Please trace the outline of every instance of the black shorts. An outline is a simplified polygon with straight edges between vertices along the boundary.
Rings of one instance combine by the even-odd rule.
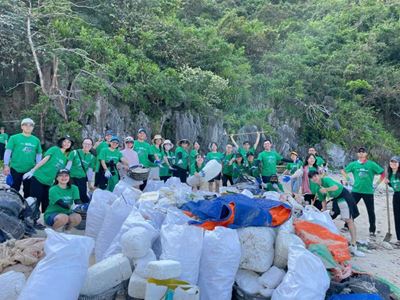
[[[2,162],[4,158],[5,148],[5,144],[1,143],[0,144],[0,159]]]

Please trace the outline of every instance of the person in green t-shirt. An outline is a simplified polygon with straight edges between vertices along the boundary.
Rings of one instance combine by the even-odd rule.
[[[190,176],[201,176],[200,172],[201,172],[205,165],[204,157],[199,153],[196,157],[195,162],[191,164],[190,169]],[[202,185],[197,185],[192,187],[193,191],[200,190],[201,186]]]
[[[208,162],[211,160],[216,160],[220,163],[222,164],[223,157],[223,153],[219,152],[218,151],[218,147],[217,143],[213,142],[209,145],[210,150],[211,151],[207,153],[206,158],[206,162]],[[209,191],[219,193],[220,182],[221,178],[221,174],[220,172],[217,176],[210,180],[209,181]]]
[[[23,179],[31,178],[30,195],[37,199],[38,209],[40,204],[42,213],[45,212],[49,203],[49,189],[53,184],[58,171],[65,168],[68,156],[73,146],[73,142],[70,136],[66,136],[59,139],[56,146],[49,148],[46,152],[43,159],[31,170],[23,175]],[[44,225],[37,223],[37,229],[42,229]],[[37,220],[40,215],[36,215]]]
[[[262,181],[260,166],[261,165],[259,160],[255,159],[255,157],[253,153],[249,152],[247,155],[247,159],[245,162],[246,169],[246,173],[250,176],[254,177],[256,181],[260,187],[261,189]],[[247,161],[247,165],[246,163]]]
[[[168,139],[167,139],[163,142],[162,146],[163,158],[162,163],[160,167],[160,180],[163,180],[165,183],[172,175],[173,166],[175,161],[175,155],[172,149],[173,149],[173,143]]]
[[[277,173],[277,165],[283,160],[284,160],[282,156],[275,151],[270,148],[272,148],[272,144],[270,140],[266,140],[263,145],[265,150],[260,153],[259,154],[257,158],[260,161],[261,165],[261,170],[262,180],[265,184],[269,182],[272,175],[276,175]]]
[[[82,149],[74,150],[69,154],[66,169],[70,170],[70,175],[72,183],[78,187],[80,196],[81,202],[85,203],[89,203],[89,199],[87,191],[88,185],[92,189],[94,188],[93,184],[93,180],[94,170],[96,163],[96,157],[89,151],[92,149],[93,143],[92,139],[88,138],[84,138],[82,145]]]
[[[237,152],[241,154],[245,162],[247,158],[247,154],[251,152],[254,156],[260,140],[260,134],[261,133],[257,132],[256,140],[253,146],[251,146],[250,142],[247,140],[244,141],[241,148],[240,148],[234,138],[234,135],[230,135],[231,140],[237,150]]]
[[[155,135],[152,141],[152,145],[150,147],[149,159],[150,163],[150,170],[149,179],[158,180],[160,179],[160,169],[162,165],[163,159],[163,153],[162,144],[164,140],[161,135],[157,134],[158,135]]]
[[[104,139],[101,138],[101,135],[99,135],[99,138],[93,146],[93,150],[95,150],[95,154],[97,158],[102,150],[109,147],[110,143],[110,139],[111,139],[113,135],[113,131],[111,130],[107,130],[105,133]],[[95,179],[94,186],[96,187],[99,185],[100,175],[99,173],[95,173]],[[95,169],[98,169],[100,164],[100,160],[96,159],[96,164]]]
[[[272,175],[270,181],[267,183],[262,185],[264,186],[266,191],[271,191],[280,193],[284,193],[284,189],[282,185],[279,181],[279,179],[277,175]]]
[[[239,182],[240,182],[241,178],[243,178],[243,175],[245,175],[246,169],[246,167],[244,163],[244,159],[241,153],[236,153],[234,157],[234,161],[232,164],[232,177],[233,181],[235,184]]]
[[[81,220],[81,216],[79,214],[72,212],[72,205],[80,200],[79,190],[77,186],[71,184],[70,175],[68,169],[60,169],[56,176],[56,184],[49,189],[49,204],[44,214],[44,220],[46,224],[56,230],[65,226],[66,231],[80,224]]]
[[[292,162],[288,163],[284,172],[283,175],[287,175],[287,174],[291,175],[290,180],[291,186],[291,190],[292,194],[299,194],[301,185],[302,178],[301,176],[295,177],[296,175],[294,174],[299,174],[298,170],[302,169],[303,165],[302,161],[298,158],[298,154],[296,151],[292,151],[290,155]]]
[[[384,169],[376,163],[368,159],[368,154],[365,147],[360,147],[358,150],[358,160],[350,163],[341,171],[347,182],[351,181],[347,173],[352,173],[354,178],[354,184],[352,190],[353,197],[357,205],[362,198],[366,206],[369,220],[369,228],[370,236],[375,238],[376,224],[374,205],[374,192],[376,188],[384,179]],[[374,185],[374,178],[376,175],[380,175],[378,182]]]
[[[192,150],[190,152],[190,165],[196,161],[196,158],[197,156],[200,152],[200,143],[198,141],[194,141],[196,142],[193,142]]]
[[[394,191],[393,198],[393,211],[397,241],[395,244],[398,247],[400,247],[400,168],[399,170],[400,162],[400,156],[393,156],[390,160],[388,168],[388,176],[385,180],[385,183],[389,185]]]
[[[149,168],[151,167],[151,163],[149,159],[150,151],[150,144],[146,141],[147,139],[147,133],[145,129],[140,127],[137,133],[137,138],[134,142],[134,148],[138,155],[139,159],[139,163],[145,168]],[[144,180],[142,185],[139,186],[139,190],[143,191],[147,184],[147,180]]]
[[[28,198],[30,196],[30,186],[31,180],[27,179],[23,180],[23,175],[34,167],[36,163],[40,162],[42,158],[42,150],[40,140],[32,134],[34,127],[34,121],[29,118],[25,118],[21,122],[22,133],[16,134],[11,136],[7,143],[4,155],[4,165],[3,174],[7,177],[10,173],[14,182],[11,187],[17,191],[20,191],[21,185],[23,183],[23,190],[24,198]]]
[[[311,181],[318,186],[318,195],[325,195],[322,197],[331,197],[333,202],[333,211],[338,215],[340,214],[341,218],[348,226],[351,238],[351,244],[349,248],[352,254],[356,256],[365,256],[364,253],[357,250],[356,239],[356,227],[353,219],[359,215],[355,202],[350,193],[343,185],[326,176],[322,177],[317,171],[311,171],[307,174],[310,180]],[[323,210],[326,210],[326,203],[324,200]]]
[[[178,177],[182,183],[186,183],[187,178],[189,169],[189,160],[190,162],[189,151],[190,141],[186,139],[182,139],[178,142],[178,146],[175,151],[175,158],[173,174],[174,177]]]
[[[3,160],[4,156],[4,154],[8,139],[8,135],[9,134],[5,133],[5,129],[4,127],[0,127],[0,160]]]
[[[118,150],[119,142],[119,137],[113,136],[110,141],[110,146],[107,148],[102,150],[98,156],[98,158],[100,161],[100,165],[96,172],[100,174],[99,188],[104,190],[113,191],[120,178],[117,166],[118,162],[122,162],[126,170],[129,168],[129,164],[127,160],[123,157],[122,153]]]
[[[233,167],[232,165],[235,159],[235,156],[233,152],[233,145],[228,143],[226,146],[225,153],[223,154],[222,165],[222,184],[225,188],[226,187],[229,181],[230,185],[233,185],[233,177],[232,179],[233,171]]]

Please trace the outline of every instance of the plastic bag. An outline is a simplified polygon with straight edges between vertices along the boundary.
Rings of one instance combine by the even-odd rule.
[[[241,257],[240,268],[257,272],[264,272],[268,270],[271,266],[273,262],[274,258],[274,247],[275,233],[272,228],[262,227],[246,227],[238,230],[239,237],[241,245]]]
[[[153,250],[150,249],[148,253],[144,256],[140,258],[136,259],[133,260],[134,270],[135,273],[144,278],[148,277],[147,276],[147,266],[149,262],[157,260]]]
[[[215,300],[218,294],[218,300],[231,300],[232,296],[232,287],[234,283],[236,274],[239,268],[241,253],[241,245],[236,230],[230,229],[223,227],[217,227],[212,231],[206,231],[204,235],[202,256],[201,257],[199,279],[199,285],[201,292],[201,300]]]
[[[158,230],[160,229],[162,224],[163,224],[165,217],[165,213],[161,212],[165,210],[158,207],[158,205],[148,201],[144,201],[146,202],[141,202],[139,205],[139,211],[144,218],[145,219],[149,222]]]
[[[275,247],[274,260],[273,264],[277,267],[282,269],[286,268],[288,261],[289,249],[291,245],[299,245],[303,247],[305,247],[305,245],[303,241],[296,235],[294,233],[290,233],[283,230],[279,230],[275,243]]]
[[[288,271],[280,285],[275,290],[272,296],[272,300],[311,300],[309,299],[318,300],[324,300],[327,289],[328,290],[330,283],[330,279],[322,262],[319,258],[303,247],[298,245],[292,245],[289,249]]]
[[[118,233],[114,238],[104,255],[104,259],[112,255],[122,252],[121,241],[121,236],[125,233],[132,228],[137,227],[141,227],[145,228],[152,237],[153,242],[159,234],[157,230],[147,221],[143,217],[138,211],[137,209],[133,208],[128,216],[122,225]]]
[[[144,190],[144,192],[153,192],[158,191],[163,187],[165,186],[164,181],[156,180],[150,180],[152,179],[148,180],[146,186]]]
[[[20,272],[10,271],[0,275],[0,299],[3,300],[16,300],[21,292],[25,284],[26,280],[25,275]]]
[[[316,207],[309,205],[307,205],[303,210],[303,214],[300,218],[300,219],[312,222],[320,225],[326,228],[332,232],[339,235],[339,231],[333,221],[330,215],[329,211],[320,212]]]
[[[275,289],[281,282],[285,275],[285,271],[275,266],[272,266],[271,268],[259,277],[259,283],[263,285],[265,287],[271,289]]]
[[[259,293],[262,288],[263,290],[263,286],[258,282],[259,275],[253,271],[240,269],[237,273],[236,276],[235,280],[238,286],[245,292],[252,295]]]
[[[105,254],[111,243],[120,230],[122,225],[128,216],[133,207],[129,204],[120,196],[111,206],[107,212],[105,216],[104,221],[99,232],[96,242],[95,249],[96,262],[98,262],[105,258]]]
[[[109,209],[112,203],[117,199],[116,195],[109,191],[98,189],[96,189],[93,194],[87,213],[85,235],[96,239],[99,232],[102,226],[106,213]]]
[[[120,180],[116,185],[114,188],[113,192],[115,195],[119,197],[126,189],[132,187],[126,181],[122,180]]]
[[[187,225],[163,225],[161,229],[161,238],[162,250],[161,259],[166,259],[180,261],[182,268],[182,274],[179,278],[189,282],[192,284],[197,284],[199,272],[200,260],[202,251],[203,237],[203,229],[198,227]]]
[[[20,295],[19,300],[46,299],[69,300],[78,298],[81,289],[85,281],[88,269],[89,260],[94,244],[94,239],[87,237],[58,233],[50,229],[45,229],[47,236],[44,249],[46,255],[38,264],[33,271]]]

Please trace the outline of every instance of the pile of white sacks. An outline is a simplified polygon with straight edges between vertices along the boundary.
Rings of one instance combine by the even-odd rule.
[[[279,300],[300,299],[324,299],[325,293],[329,286],[329,279],[324,266],[319,258],[310,253],[293,231],[292,218],[279,228],[249,227],[236,230],[218,226],[212,231],[206,231],[201,228],[187,224],[189,218],[175,207],[194,197],[189,186],[180,183],[178,178],[171,178],[166,184],[154,181],[150,183],[144,193],[127,185],[121,181],[113,193],[101,190],[95,190],[87,215],[85,236],[68,235],[46,230],[48,237],[45,247],[46,256],[37,266],[26,284],[17,274],[0,275],[0,287],[10,281],[18,282],[14,289],[6,291],[7,299],[29,299],[77,299],[79,295],[87,299],[101,295],[118,286],[128,286],[128,293],[131,298],[149,300],[160,299],[168,293],[168,284],[178,284],[173,296],[175,300],[232,300],[232,287],[236,284],[244,293]],[[88,266],[89,258],[94,252],[95,262],[92,266]],[[275,195],[267,195],[270,199]]]

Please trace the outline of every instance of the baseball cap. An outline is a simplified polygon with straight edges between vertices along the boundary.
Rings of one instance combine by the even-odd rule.
[[[113,131],[111,130],[106,130],[105,134],[106,136],[109,135],[113,135]]]
[[[126,137],[125,137],[124,141],[127,142],[134,142],[134,138],[132,136],[128,136]]]
[[[393,156],[390,160],[390,161],[394,161],[400,163],[400,157],[398,156]]]
[[[358,149],[358,153],[362,152],[367,153],[367,151],[366,147],[361,147]]]
[[[63,174],[68,174],[69,176],[70,172],[68,169],[63,168],[63,169],[58,170],[57,175],[57,176]]]
[[[25,124],[28,124],[35,125],[34,121],[30,118],[24,118],[21,122],[21,126]]]
[[[118,142],[119,144],[119,138],[116,136],[112,136],[110,140],[110,142]]]
[[[143,132],[147,134],[146,130],[143,128],[139,128],[137,133],[139,134],[139,133]]]

